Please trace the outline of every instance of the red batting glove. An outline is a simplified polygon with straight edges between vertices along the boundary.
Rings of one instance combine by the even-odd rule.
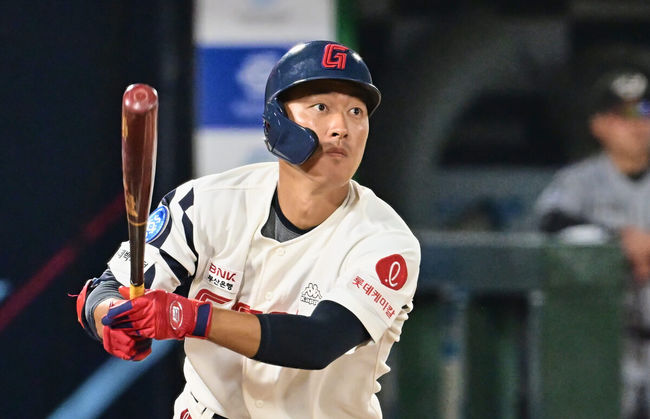
[[[106,351],[119,358],[126,360],[139,361],[145,359],[151,352],[151,346],[152,340],[149,338],[141,337],[134,333],[129,333],[123,330],[117,329],[112,329],[109,327],[103,327],[103,345]],[[123,286],[119,288],[119,292],[125,300],[129,300],[129,288]],[[112,302],[111,307],[120,303]]]
[[[140,361],[147,357],[151,352],[152,339],[130,335],[125,331],[108,327],[103,327],[103,345],[106,351],[117,357],[125,360]]]
[[[183,339],[187,336],[191,337],[206,338],[209,330],[212,312],[211,303],[189,299],[163,290],[147,290],[143,296],[119,303],[111,307],[102,319],[102,324],[114,330],[120,330],[144,337],[158,339]]]

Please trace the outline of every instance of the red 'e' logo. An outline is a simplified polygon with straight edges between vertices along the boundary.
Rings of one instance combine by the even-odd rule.
[[[325,47],[323,56],[322,61],[322,66],[327,68],[345,69],[347,55],[346,52],[349,49],[341,45],[335,44],[327,44]]]
[[[391,289],[398,290],[402,288],[406,281],[408,276],[406,263],[403,257],[397,253],[380,259],[376,265],[376,271],[382,283]]]

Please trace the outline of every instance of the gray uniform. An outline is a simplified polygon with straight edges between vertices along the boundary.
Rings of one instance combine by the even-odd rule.
[[[646,172],[637,178],[632,179],[619,171],[605,153],[600,153],[560,170],[540,196],[535,206],[536,216],[540,220],[552,213],[561,213],[576,221],[581,220],[586,224],[592,224],[600,227],[609,233],[614,234],[623,226],[632,226],[650,231],[650,174]],[[645,404],[646,413],[650,413],[650,356],[650,343],[646,340],[631,338],[625,341],[624,359],[622,365],[624,386],[623,395],[623,417],[631,417],[640,404]],[[632,324],[650,329],[650,286],[644,285],[629,293],[627,300],[628,321]]]
[[[583,219],[612,231],[616,231],[622,227],[628,225],[650,230],[650,177],[647,173],[639,179],[633,180],[622,174],[605,154],[602,153],[581,161],[559,171],[549,186],[544,190],[536,204],[535,211],[539,218],[555,210]]]

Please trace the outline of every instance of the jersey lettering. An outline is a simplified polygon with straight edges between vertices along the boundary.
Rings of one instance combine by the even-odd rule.
[[[225,267],[218,261],[213,262],[211,261],[208,267],[205,279],[208,282],[219,289],[219,291],[224,291],[230,294],[237,294],[242,282],[243,274],[242,272],[231,268]]]
[[[395,310],[386,298],[382,295],[380,291],[375,288],[372,284],[357,276],[352,280],[352,285],[358,289],[371,299],[377,305],[389,320],[395,315]]]
[[[213,264],[211,264],[209,270],[209,272],[226,280],[234,282],[235,280],[236,272],[230,272],[224,269],[222,270],[223,269],[217,267]]]

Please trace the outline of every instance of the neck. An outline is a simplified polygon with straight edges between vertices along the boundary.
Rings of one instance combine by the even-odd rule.
[[[648,155],[644,153],[640,153],[636,155],[622,155],[610,154],[610,158],[613,162],[616,167],[623,173],[627,175],[632,175],[643,171],[647,169],[650,162]]]
[[[307,229],[317,226],[327,219],[343,202],[347,196],[349,189],[349,182],[343,185],[329,185],[318,182],[318,180],[305,175],[299,167],[292,166],[285,162],[281,161],[280,166],[278,185],[278,200],[283,214],[292,224],[301,229]]]

